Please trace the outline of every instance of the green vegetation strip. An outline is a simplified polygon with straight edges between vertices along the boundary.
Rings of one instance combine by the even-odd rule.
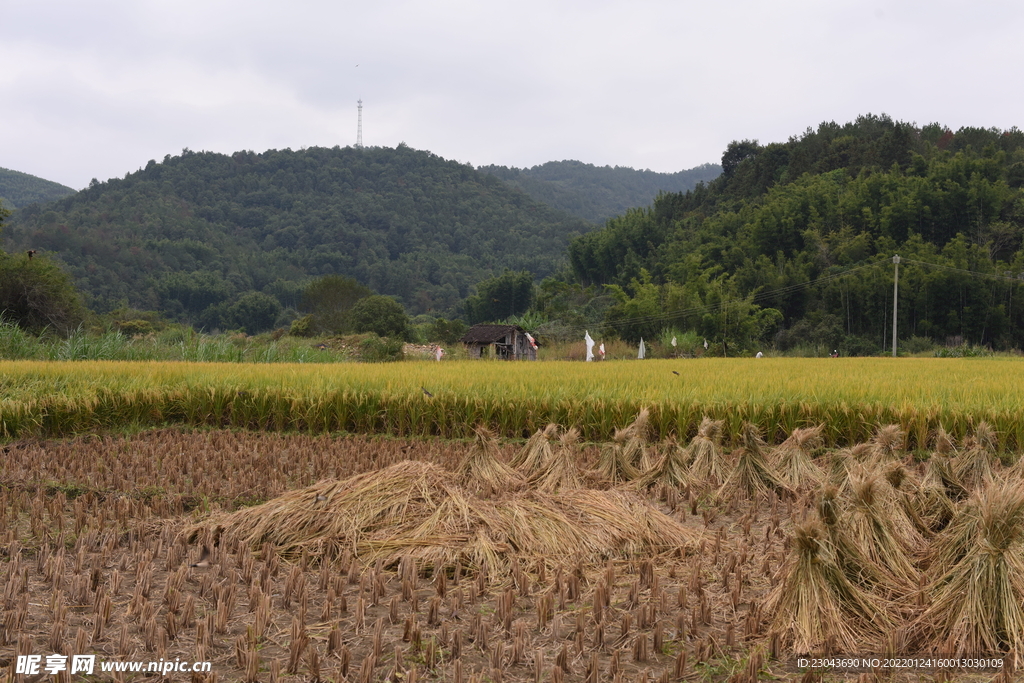
[[[833,445],[864,441],[879,424],[898,423],[908,432],[910,447],[924,449],[938,425],[960,438],[978,421],[987,421],[999,432],[1002,449],[1024,449],[1024,363],[1013,359],[733,359],[520,363],[473,361],[378,364],[291,364],[257,365],[157,362],[0,362],[0,434],[5,437],[60,436],[100,430],[179,424],[287,431],[380,433],[466,437],[477,424],[484,423],[506,436],[522,436],[552,422],[579,427],[588,440],[607,440],[616,428],[630,423],[642,406],[651,408],[651,429],[659,437],[689,438],[703,415],[725,420],[728,437],[737,435],[744,420],[758,424],[774,442],[798,426],[824,424],[826,442]]]

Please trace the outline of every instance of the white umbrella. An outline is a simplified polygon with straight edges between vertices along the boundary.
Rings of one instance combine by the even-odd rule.
[[[586,361],[593,361],[594,357],[593,352],[593,348],[595,344],[594,340],[590,336],[588,331],[586,331],[584,340],[586,344],[587,350]]]

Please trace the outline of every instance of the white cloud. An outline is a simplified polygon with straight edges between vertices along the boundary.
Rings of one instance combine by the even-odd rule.
[[[730,139],[782,140],[824,120],[848,121],[867,111],[924,123],[1007,127],[1018,125],[1023,96],[1015,86],[1023,11],[1012,3],[896,2],[670,2],[379,2],[80,2],[15,0],[5,7],[5,39],[0,45],[0,83],[6,104],[0,110],[0,164],[81,188],[92,177],[118,176],[185,147],[223,151],[353,143],[357,98],[364,100],[364,142],[371,145],[407,144],[474,164],[530,165],[563,158],[668,171],[717,160]]]

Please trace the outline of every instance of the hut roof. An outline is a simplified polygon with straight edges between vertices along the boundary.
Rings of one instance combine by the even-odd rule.
[[[489,344],[502,340],[507,336],[514,331],[525,333],[525,330],[517,325],[499,324],[478,324],[470,328],[460,341],[463,343],[482,343]]]

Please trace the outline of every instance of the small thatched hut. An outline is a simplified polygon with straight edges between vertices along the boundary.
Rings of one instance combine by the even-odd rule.
[[[536,360],[536,349],[529,339],[525,330],[517,325],[497,324],[478,324],[470,328],[460,341],[465,344],[470,358],[476,358],[487,357],[510,360]]]

